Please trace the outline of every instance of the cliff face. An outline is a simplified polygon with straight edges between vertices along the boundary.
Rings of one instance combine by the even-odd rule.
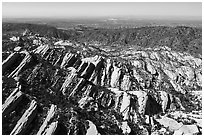
[[[202,58],[197,58],[186,52],[179,52],[165,46],[160,47],[136,49],[134,47],[123,50],[123,52],[115,51],[114,54],[96,46],[64,41],[63,45],[54,45],[54,43],[45,43],[50,39],[44,40],[40,39],[36,36],[27,36],[27,39],[36,41],[32,48],[26,46],[16,51],[11,51],[10,55],[5,55],[7,58],[2,62],[3,84],[2,94],[3,100],[3,108],[2,112],[3,120],[3,134],[36,134],[40,135],[61,134],[77,135],[79,134],[88,135],[93,134],[97,135],[102,134],[107,134],[111,135],[120,134],[201,134],[202,125],[200,124],[202,103],[201,104],[202,76]],[[192,126],[194,130],[190,131],[188,125]],[[118,56],[113,56],[118,53]]]

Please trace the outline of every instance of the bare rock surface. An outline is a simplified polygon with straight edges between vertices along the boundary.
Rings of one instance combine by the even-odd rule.
[[[174,135],[195,135],[199,133],[201,131],[199,131],[197,126],[195,125],[184,125],[180,128],[178,128],[180,129],[176,131],[175,130]]]
[[[25,134],[23,133],[26,131],[27,127],[32,121],[37,113],[36,114],[37,110],[37,105],[36,101],[33,100],[30,104],[30,106],[26,111],[21,118],[17,123],[17,124],[11,133],[11,135]]]
[[[182,123],[178,123],[176,120],[166,117],[162,117],[161,119],[157,119],[158,122],[162,125],[167,128],[169,128],[169,130],[174,131],[178,130],[184,125]]]

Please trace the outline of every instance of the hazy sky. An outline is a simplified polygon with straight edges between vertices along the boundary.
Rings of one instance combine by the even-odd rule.
[[[107,16],[111,17],[122,16],[135,16],[146,17],[150,16],[155,17],[192,17],[198,19],[202,19],[202,3],[195,3],[191,2],[180,3],[176,2],[168,3],[167,2],[161,3],[152,2],[154,3],[147,2],[141,3],[142,2],[128,3],[123,2],[119,3],[98,3],[100,2],[92,3],[81,3],[49,2],[34,2],[22,3],[24,2],[19,3],[11,2],[7,3],[3,2],[2,5],[3,9],[2,11],[2,15],[5,19],[5,17],[11,18],[16,17],[14,18],[19,18],[26,17],[24,18],[33,17],[52,17],[59,18],[82,17],[102,17]]]

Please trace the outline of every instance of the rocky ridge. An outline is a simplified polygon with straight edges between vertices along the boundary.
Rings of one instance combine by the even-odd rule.
[[[3,134],[36,134],[40,135],[63,134],[75,135],[82,134],[102,134],[110,134],[108,135],[120,134],[201,134],[202,124],[202,110],[201,96],[202,84],[202,58],[194,57],[188,53],[175,51],[168,47],[159,47],[138,49],[130,48],[119,54],[115,51],[114,54],[97,47],[85,44],[55,39],[47,39],[36,36],[25,36],[28,40],[32,41],[32,46],[21,46],[14,49],[7,53],[2,53],[5,58],[2,64],[3,82],[3,91],[2,95],[3,99],[3,108],[2,112],[3,120]]]

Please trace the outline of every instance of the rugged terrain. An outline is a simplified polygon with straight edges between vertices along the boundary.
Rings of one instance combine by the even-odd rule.
[[[202,51],[201,29],[188,27],[146,27],[130,29],[101,29],[87,28],[81,26],[75,30],[69,31],[59,30],[54,27],[22,24],[17,24],[22,27],[16,27],[15,24],[3,24],[2,83],[2,130],[3,134],[27,134],[50,135],[56,134],[83,135],[113,135],[120,134],[131,135],[135,134],[142,135],[171,135],[202,134]]]

